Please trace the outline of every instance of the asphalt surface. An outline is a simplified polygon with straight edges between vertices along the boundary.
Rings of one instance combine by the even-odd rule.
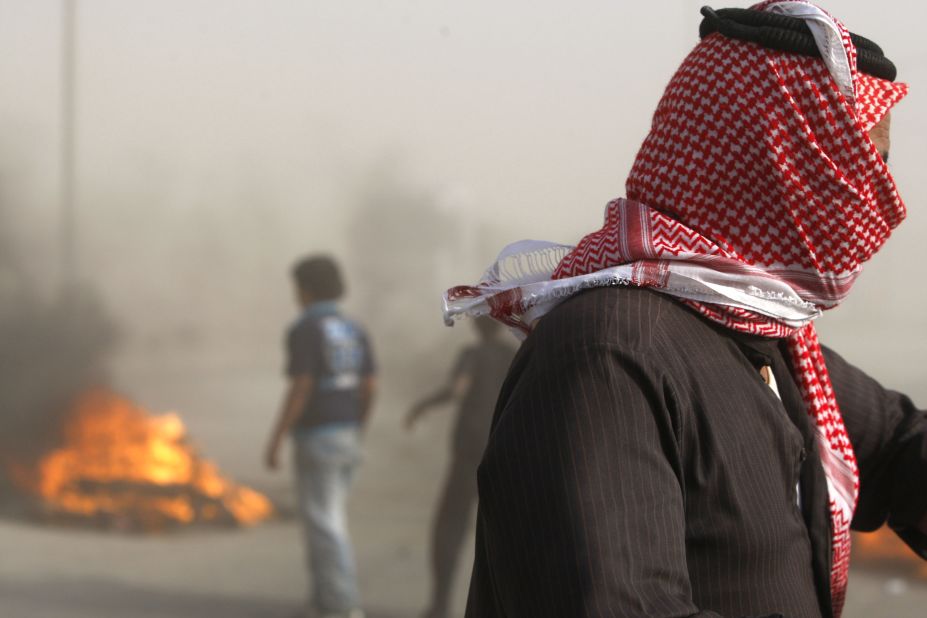
[[[154,410],[179,410],[200,450],[232,476],[270,495],[281,507],[280,517],[250,529],[193,529],[147,536],[41,525],[11,518],[0,521],[0,618],[259,618],[290,618],[299,610],[307,589],[301,538],[292,511],[289,471],[272,473],[261,468],[260,453],[283,385],[278,376],[260,369],[204,364],[170,368],[138,359],[127,359],[113,376],[120,388]],[[437,412],[409,434],[402,430],[400,420],[408,400],[386,390],[367,438],[367,455],[350,508],[351,527],[357,548],[363,594],[370,618],[416,618],[421,611],[427,593],[426,542],[431,513],[444,470],[450,414]],[[927,584],[906,573],[855,569],[852,575],[846,618],[881,617],[921,617],[927,615]],[[471,555],[466,555],[455,602],[462,616]]]

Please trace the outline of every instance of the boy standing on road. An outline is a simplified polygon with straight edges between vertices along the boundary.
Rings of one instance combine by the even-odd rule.
[[[266,452],[266,464],[272,469],[278,469],[280,449],[285,436],[292,435],[299,511],[304,528],[309,569],[313,583],[313,596],[307,616],[325,618],[362,618],[354,554],[347,529],[346,506],[348,493],[361,453],[361,436],[371,408],[375,385],[374,359],[366,332],[358,323],[342,315],[337,303],[345,291],[336,263],[329,256],[312,256],[301,261],[292,269],[298,300],[303,312],[290,328],[286,336],[288,389]]]

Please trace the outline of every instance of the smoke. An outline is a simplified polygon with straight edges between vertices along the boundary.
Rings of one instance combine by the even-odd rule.
[[[439,211],[435,192],[416,186],[403,178],[395,166],[387,165],[374,171],[359,184],[354,201],[354,215],[348,226],[348,271],[351,277],[350,294],[357,313],[365,317],[372,334],[379,364],[396,379],[422,375],[426,379],[433,379],[434,363],[430,362],[446,340],[440,320],[440,255],[453,245],[454,220],[450,214]]]
[[[61,290],[52,300],[44,298],[27,275],[19,256],[10,240],[14,230],[8,209],[0,207],[0,338],[0,459],[24,459],[36,456],[55,444],[61,417],[67,412],[71,399],[89,385],[103,379],[103,358],[117,340],[117,328],[91,287],[74,285]]]
[[[442,323],[441,294],[452,285],[475,282],[498,248],[504,244],[502,231],[487,223],[476,223],[468,212],[469,202],[466,192],[459,189],[439,189],[416,183],[392,159],[370,170],[357,185],[348,207],[353,214],[347,226],[347,268],[349,275],[349,294],[355,313],[365,319],[372,333],[379,363],[392,386],[401,392],[410,387],[421,388],[444,378],[456,350],[470,334],[469,329],[462,333],[461,328],[449,329]]]

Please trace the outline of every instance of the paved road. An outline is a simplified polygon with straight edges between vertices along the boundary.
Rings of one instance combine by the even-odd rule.
[[[0,618],[290,618],[302,602],[305,582],[300,539],[296,521],[287,517],[247,530],[194,530],[146,537],[47,527],[14,521],[0,521]],[[449,416],[437,414],[408,436],[398,428],[404,401],[388,393],[369,434],[367,460],[351,508],[351,523],[358,548],[362,585],[371,618],[416,618],[426,595],[425,541],[431,508],[441,481]],[[196,442],[225,470],[271,495],[286,511],[292,507],[287,473],[270,474],[259,467],[259,453],[281,385],[276,377],[241,368],[168,370],[128,362],[115,377],[125,390],[155,409],[177,409],[182,413]],[[927,614],[927,585],[880,574],[855,571],[845,617],[921,617]],[[463,608],[467,572],[462,572],[457,603]]]

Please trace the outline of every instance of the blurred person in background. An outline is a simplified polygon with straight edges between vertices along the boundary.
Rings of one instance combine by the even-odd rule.
[[[479,499],[476,554],[467,617],[717,616],[841,616],[848,580],[851,529],[870,532],[886,524],[919,555],[927,559],[927,414],[818,342],[813,320],[845,299],[862,268],[905,217],[906,210],[887,166],[889,110],[908,93],[881,49],[809,2],[771,0],[747,9],[704,10],[700,41],[668,84],[627,182],[627,197],[608,204],[604,226],[572,247],[526,240],[506,249],[478,285],[453,288],[446,295],[445,318],[489,314],[526,335],[499,396],[489,442],[478,471]]]
[[[515,352],[514,346],[503,339],[502,326],[497,322],[488,318],[479,318],[473,322],[478,335],[478,343],[465,348],[459,353],[447,383],[434,393],[415,404],[408,413],[405,421],[407,429],[411,430],[418,420],[431,409],[453,402],[459,402],[451,446],[452,454],[445,482],[433,522],[430,550],[430,562],[432,576],[431,599],[423,618],[447,618],[450,614],[452,584],[477,497],[476,471],[488,438],[493,409],[507,371]]]
[[[288,330],[286,340],[288,388],[266,451],[266,464],[272,469],[279,468],[279,456],[284,438],[290,435],[293,444],[298,509],[303,525],[313,592],[306,616],[326,618],[363,618],[354,553],[347,527],[346,503],[356,468],[361,458],[361,437],[371,409],[375,386],[375,365],[369,340],[362,326],[342,314],[337,301],[343,296],[344,286],[336,263],[329,256],[311,256],[297,263],[292,272],[301,314]]]

